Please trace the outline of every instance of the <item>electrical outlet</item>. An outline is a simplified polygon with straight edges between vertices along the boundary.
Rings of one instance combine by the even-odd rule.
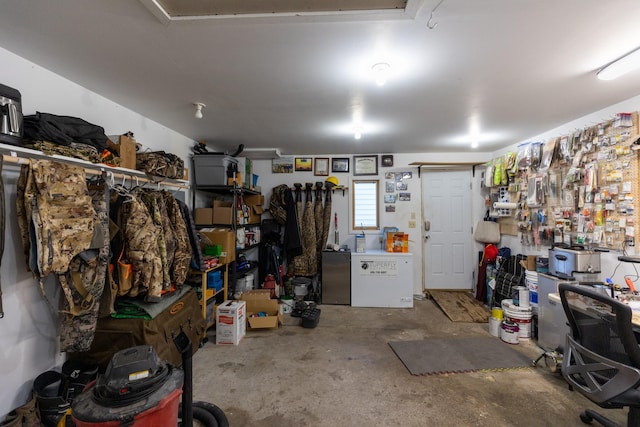
[[[408,227],[411,228],[416,228],[416,221],[414,220],[410,220],[408,223]]]

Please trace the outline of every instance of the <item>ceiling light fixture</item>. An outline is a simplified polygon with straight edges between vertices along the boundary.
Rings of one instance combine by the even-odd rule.
[[[389,76],[390,64],[383,62],[373,64],[372,69],[374,73],[376,82],[378,86],[384,86]]]
[[[597,72],[597,77],[601,80],[613,80],[623,75],[640,67],[640,47],[635,49],[605,66]]]
[[[200,102],[196,102],[195,104],[194,102],[195,110],[195,118],[200,119],[202,119],[203,115],[202,110],[205,106],[206,108],[206,104]]]
[[[354,139],[359,140],[361,139],[361,135],[362,136],[360,131],[358,130],[356,130],[354,134]]]

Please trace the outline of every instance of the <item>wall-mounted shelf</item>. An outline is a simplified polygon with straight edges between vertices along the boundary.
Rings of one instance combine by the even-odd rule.
[[[21,147],[4,144],[0,144],[0,153],[3,157],[4,163],[21,165],[28,164],[31,159],[46,160],[61,162],[83,167],[88,175],[99,175],[106,172],[108,179],[119,180],[128,178],[135,182],[149,183],[183,189],[189,189],[190,185],[188,180],[180,180],[150,175],[142,171],[135,170],[119,167],[114,167],[99,163],[92,163],[82,159],[58,155],[50,155],[39,151]]]

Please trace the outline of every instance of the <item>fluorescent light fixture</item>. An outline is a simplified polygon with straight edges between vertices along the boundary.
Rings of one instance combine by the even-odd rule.
[[[601,80],[613,80],[633,70],[640,68],[640,48],[636,48],[636,49],[617,59],[604,67],[597,72],[597,77]]]
[[[471,148],[478,148],[479,144],[477,140],[475,140],[471,142]]]
[[[254,160],[265,160],[276,159],[282,157],[279,148],[245,148],[242,152],[242,156]]]
[[[362,136],[360,131],[356,131],[354,134],[354,139],[359,140],[361,139],[361,135]]]

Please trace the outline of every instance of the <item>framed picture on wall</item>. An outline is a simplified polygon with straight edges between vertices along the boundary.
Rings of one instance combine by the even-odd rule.
[[[332,158],[331,161],[331,172],[336,173],[349,172],[349,158]]]
[[[382,155],[381,158],[381,165],[384,167],[389,167],[393,166],[393,155]]]
[[[314,161],[314,175],[317,176],[328,176],[329,174],[329,158],[315,158]]]
[[[354,156],[354,175],[378,175],[378,155],[369,155],[367,156]]]
[[[295,171],[302,171],[311,172],[313,167],[311,158],[303,157],[296,157],[295,160]]]

